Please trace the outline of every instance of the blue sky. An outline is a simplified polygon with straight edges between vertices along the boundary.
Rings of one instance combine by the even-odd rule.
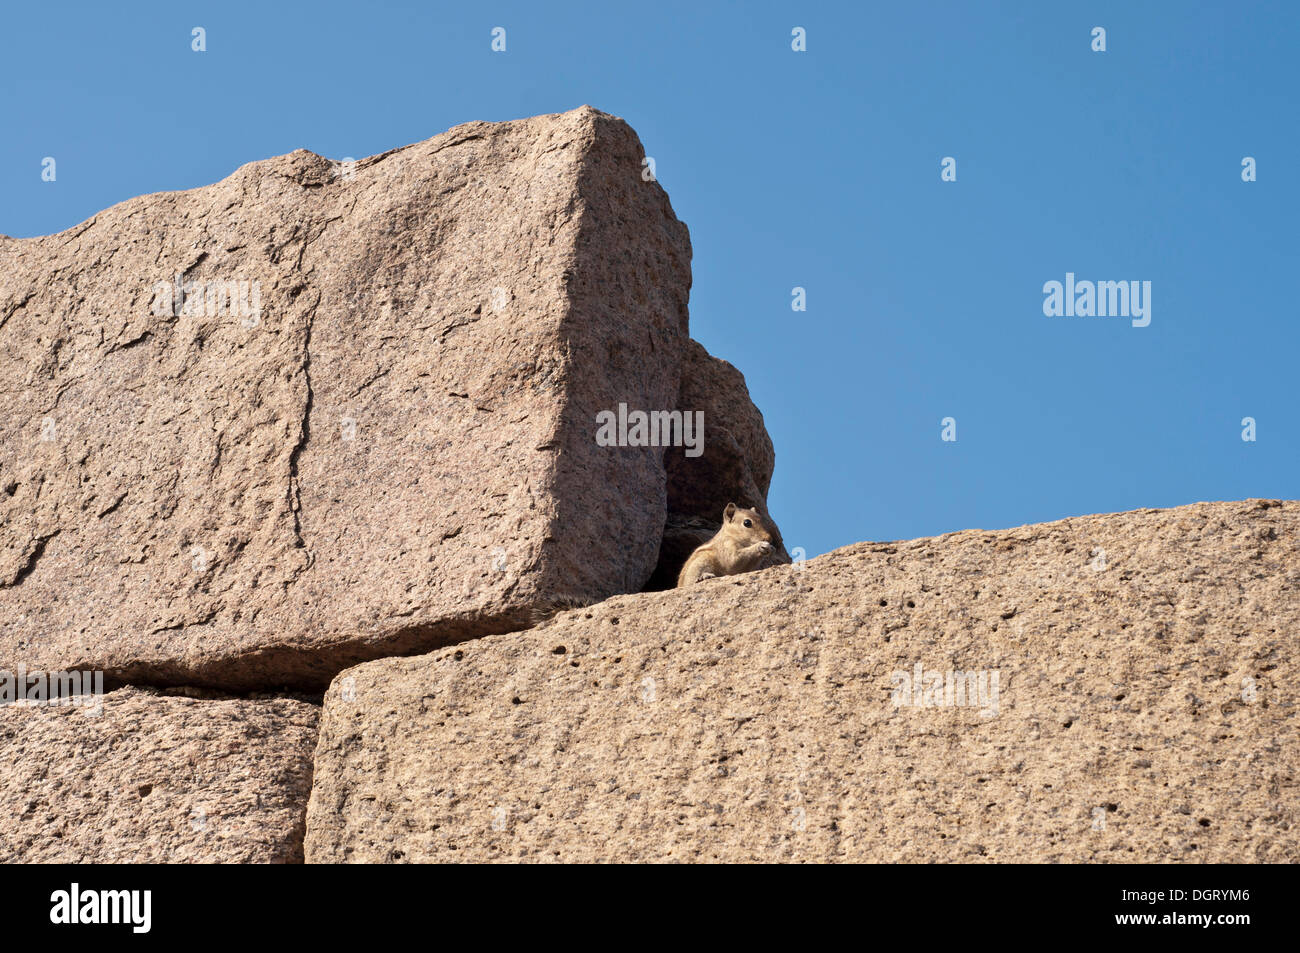
[[[770,507],[789,544],[814,555],[856,541],[894,539],[1200,500],[1300,496],[1297,299],[1300,126],[1300,3],[1271,3],[535,3],[184,3],[7,5],[0,34],[0,232],[22,237],[61,231],[132,195],[213,183],[246,162],[304,147],[333,158],[361,157],[423,139],[463,121],[509,119],[591,105],[626,118],[638,132],[694,244],[693,336],[743,370],[778,451]],[[1069,272],[1081,279],[1151,281],[1151,325],[1135,329],[1126,318],[1045,317],[1042,285]],[[57,158],[57,182],[40,181],[43,157]],[[207,30],[207,52],[189,49],[193,26]],[[507,52],[490,51],[494,26],[507,29]],[[1256,158],[1258,181],[1242,182],[1242,157]],[[957,181],[941,182],[940,161],[956,158]],[[793,287],[806,288],[807,312],[791,311]],[[793,27],[807,30],[807,52],[791,51]],[[956,418],[956,442],[941,441],[942,418]],[[1093,27],[1106,28],[1106,53],[1091,50]],[[1241,440],[1243,417],[1256,419],[1256,441]]]

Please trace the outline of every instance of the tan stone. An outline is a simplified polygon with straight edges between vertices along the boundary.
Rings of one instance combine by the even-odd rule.
[[[0,667],[103,669],[119,681],[205,685],[241,691],[282,685],[319,689],[345,664],[526,626],[541,606],[582,603],[641,588],[655,565],[667,508],[662,448],[598,448],[594,416],[619,404],[657,410],[675,405],[687,325],[690,243],[659,184],[643,180],[641,143],[624,122],[587,108],[507,123],[468,123],[424,142],[345,166],[304,151],[244,166],[216,186],[131,199],[58,236],[0,241],[0,624]],[[245,309],[227,304],[223,282],[243,282]],[[179,273],[190,286],[185,307],[167,285]]]
[[[698,342],[687,341],[682,367],[679,406],[686,411],[704,411],[705,427],[704,453],[696,457],[687,457],[683,448],[671,448],[666,455],[670,515],[701,517],[719,522],[724,508],[731,501],[742,507],[764,507],[775,464],[775,453],[760,410],[752,403],[743,374],[728,362],[712,356]]]
[[[130,688],[104,694],[101,709],[22,703],[0,706],[0,862],[49,863],[260,863],[301,861],[304,814],[310,786],[319,707],[294,699],[208,700],[159,695]]]
[[[510,637],[490,637],[421,657],[375,661],[344,672],[327,693],[308,817],[308,861],[563,860],[1294,862],[1300,860],[1296,655],[1300,618],[1300,502],[1243,501],[1079,518],[995,532],[975,530],[907,542],[857,544],[806,563],[706,581],[683,590],[616,597]],[[928,671],[997,672],[998,706],[895,707],[892,692],[918,662]]]

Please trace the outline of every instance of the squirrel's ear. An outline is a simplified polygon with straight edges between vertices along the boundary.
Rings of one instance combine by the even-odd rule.
[[[736,504],[733,502],[729,502],[724,511],[724,522],[730,521],[734,515],[737,508]]]

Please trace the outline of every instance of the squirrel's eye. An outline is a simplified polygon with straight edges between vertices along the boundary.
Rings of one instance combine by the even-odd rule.
[[[752,527],[752,521],[749,519],[745,519],[743,523],[744,527]]]

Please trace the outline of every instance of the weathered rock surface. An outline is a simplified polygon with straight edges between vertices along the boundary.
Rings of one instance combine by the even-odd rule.
[[[713,580],[672,592],[620,596],[510,637],[490,637],[420,657],[369,662],[340,674],[326,696],[305,840],[308,861],[440,861],[453,860],[1300,861],[1300,726],[1294,673],[1300,617],[1300,502],[1244,501],[1078,518],[998,532],[974,530],[910,542],[857,544],[803,564]],[[919,663],[925,672],[997,673],[998,695],[986,675],[982,704],[927,705],[924,694],[897,708],[892,697]]]
[[[201,862],[254,863],[302,861],[303,826],[320,708],[294,699],[201,700],[123,689],[102,696],[102,713],[94,715],[87,709],[24,702],[0,707],[0,862],[51,863]]]
[[[706,424],[704,454],[688,458],[683,448],[670,448],[666,454],[670,514],[701,517],[718,522],[729,501],[744,507],[764,507],[775,464],[774,450],[760,411],[752,402],[742,373],[727,361],[713,357],[697,342],[690,340],[685,347],[678,404],[682,409],[703,411]]]
[[[500,124],[468,123],[423,143],[344,166],[304,151],[248,165],[210,188],[133,198],[58,236],[0,242],[0,602],[0,668],[101,669],[118,682],[205,685],[240,691],[280,685],[321,689],[343,665],[527,625],[539,606],[582,603],[642,588],[655,565],[668,502],[662,448],[599,448],[593,438],[596,414],[621,403],[648,410],[675,406],[687,332],[690,244],[661,187],[641,178],[642,145],[626,123],[587,107],[572,112]],[[180,274],[184,295],[167,287]]]

